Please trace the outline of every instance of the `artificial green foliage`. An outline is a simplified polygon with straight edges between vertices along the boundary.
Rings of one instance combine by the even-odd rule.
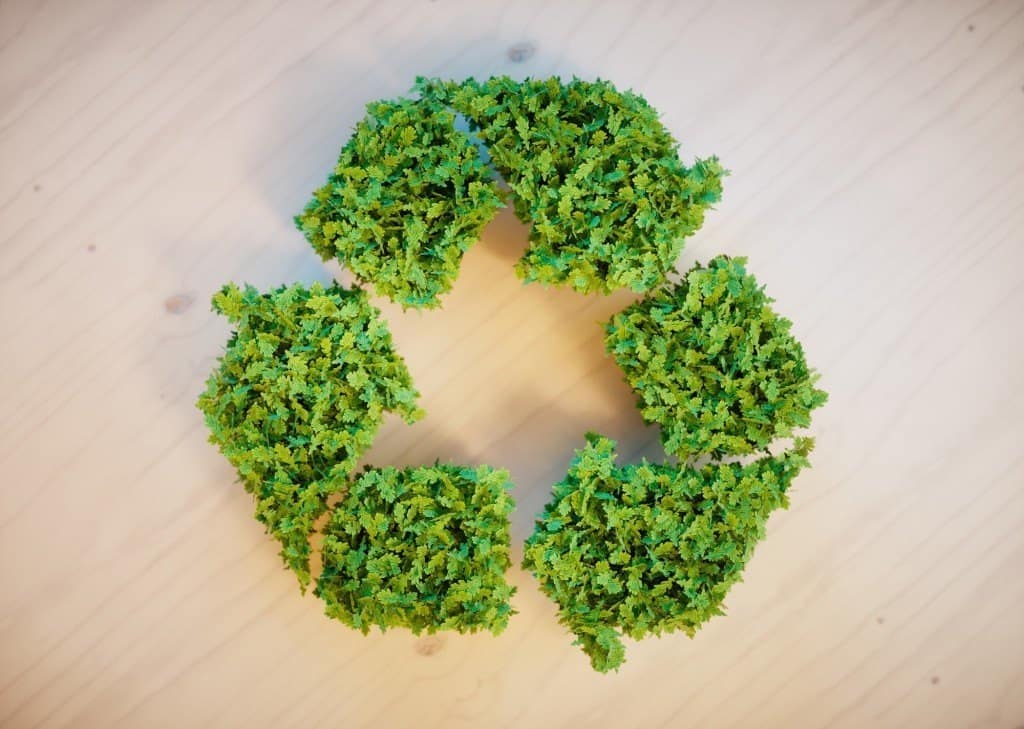
[[[775,313],[762,287],[745,270],[746,259],[718,256],[705,267],[695,266],[680,283],[663,286],[613,317],[606,327],[606,349],[612,354],[636,393],[644,419],[660,425],[666,450],[684,460],[695,453],[716,456],[754,453],[765,448],[776,438],[791,436],[795,428],[810,426],[810,412],[824,403],[828,395],[814,386],[819,376],[807,366],[801,344],[790,334],[791,322]]]
[[[675,140],[660,121],[657,112],[638,94],[617,91],[608,81],[515,80],[498,76],[481,83],[471,79],[459,84],[419,78],[417,88],[428,103],[445,103],[467,117],[514,193],[516,216],[531,225],[530,246],[515,268],[523,280],[568,285],[579,292],[607,292],[626,287],[641,293],[659,284],[673,266],[686,238],[701,227],[706,209],[719,200],[724,171],[716,158],[699,159],[689,168],[680,161]]]
[[[456,129],[452,112],[427,99],[370,102],[366,117],[357,124],[326,184],[315,192],[305,211],[294,220],[318,253],[326,260],[337,257],[361,279],[372,282],[378,292],[407,307],[436,307],[440,295],[451,289],[464,253],[478,239],[482,229],[503,203],[493,173],[483,162],[469,135]]]
[[[523,566],[535,574],[545,592],[559,605],[559,619],[571,631],[597,671],[615,670],[624,660],[623,634],[634,639],[681,630],[692,636],[696,629],[713,616],[723,614],[722,602],[730,587],[738,581],[756,543],[764,536],[765,521],[773,510],[787,505],[787,488],[806,462],[813,441],[798,438],[791,449],[776,456],[768,455],[748,464],[720,463],[699,467],[647,464],[615,466],[615,441],[588,433],[586,447],[577,453],[566,478],[554,487],[554,493],[526,546]]]
[[[507,472],[483,466],[438,465],[400,470],[392,467],[367,470],[356,479],[344,500],[333,511],[325,531],[322,572],[315,591],[326,603],[326,614],[366,633],[375,625],[381,629],[406,626],[416,634],[448,629],[463,632],[486,630],[500,634],[513,611],[508,601],[515,590],[504,578],[509,565],[509,514],[513,508]]]
[[[457,82],[417,79],[418,99],[371,102],[324,185],[294,221],[323,259],[337,258],[361,279],[404,307],[431,308],[453,285],[464,254],[505,200],[491,164],[510,186],[517,216],[531,226],[527,250],[515,267],[520,278],[593,294],[628,288],[647,295],[606,323],[605,344],[635,391],[644,419],[661,426],[663,444],[679,463],[616,465],[614,441],[590,433],[526,543],[523,564],[559,606],[559,616],[598,671],[616,670],[625,659],[624,639],[695,629],[723,610],[723,600],[744,569],[773,509],[786,506],[789,485],[806,463],[814,441],[794,434],[826,400],[796,338],[740,259],[721,256],[688,272],[678,284],[666,282],[682,246],[720,197],[725,172],[715,157],[681,163],[677,144],[644,98],[604,82],[499,79]],[[332,494],[340,499],[324,525],[323,568],[315,587],[328,615],[363,632],[402,626],[414,632],[505,630],[511,609],[508,473],[487,466],[371,467],[354,476],[356,462],[370,446],[387,411],[411,422],[421,415],[411,378],[385,324],[361,288],[285,286],[267,294],[229,284],[214,297],[214,307],[236,327],[199,403],[212,436],[256,501],[256,517],[282,545],[281,554],[304,590],[310,581],[310,537]],[[793,439],[789,449],[771,454],[778,439]],[[470,132],[456,129],[456,114],[466,117]]]
[[[256,517],[283,546],[281,555],[304,587],[309,581],[309,537],[315,520],[326,510],[326,497],[353,471],[360,456],[371,444],[386,411],[398,412],[409,423],[421,415],[416,406],[417,394],[403,359],[395,352],[387,325],[362,290],[320,285],[282,287],[267,294],[229,284],[213,297],[213,310],[226,316],[235,329],[198,403],[211,433],[210,438],[235,467],[246,489],[256,497]]]

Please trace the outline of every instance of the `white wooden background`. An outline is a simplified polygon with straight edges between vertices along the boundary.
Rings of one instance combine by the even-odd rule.
[[[1018,1],[680,2],[284,2],[280,0],[0,0],[0,727],[474,727],[1021,727],[1024,719],[1024,5]],[[331,277],[289,221],[324,176],[366,101],[403,93],[418,73],[458,78],[495,74],[604,78],[645,93],[683,144],[684,157],[717,153],[731,170],[722,203],[684,252],[681,267],[721,252],[744,255],[794,324],[832,399],[816,420],[815,467],[796,483],[791,511],[779,514],[722,616],[691,640],[682,635],[630,645],[620,674],[596,675],[554,619],[555,609],[523,571],[514,569],[516,616],[502,637],[360,635],[324,618],[316,598],[300,596],[227,464],[207,441],[194,401],[229,330],[208,308],[208,296],[227,279],[267,286]],[[510,266],[525,244],[524,229],[506,212],[485,231],[444,311],[421,315],[384,307],[423,395],[429,417],[412,428],[389,421],[367,461],[422,464],[437,457],[509,467],[518,486],[513,535],[518,545],[588,428],[618,438],[626,457],[658,456],[656,433],[644,428],[594,324],[628,302],[519,285]]]

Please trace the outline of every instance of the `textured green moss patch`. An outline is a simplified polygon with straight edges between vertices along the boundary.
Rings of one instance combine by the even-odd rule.
[[[213,297],[213,310],[226,316],[235,329],[198,403],[210,431],[210,439],[236,468],[245,488],[256,497],[256,517],[282,545],[282,557],[304,587],[309,581],[309,536],[338,480],[346,478],[375,437],[386,411],[396,412],[410,423],[421,415],[415,404],[418,396],[403,359],[395,352],[388,326],[361,290],[322,285],[281,287],[267,294],[229,284]]]
[[[666,451],[683,459],[696,455],[718,456],[756,453],[768,447],[776,438],[790,437],[796,429],[810,426],[812,410],[824,404],[828,395],[814,386],[818,377],[807,365],[802,346],[791,334],[791,322],[772,310],[772,301],[745,268],[746,259],[718,256],[706,266],[695,265],[678,284],[665,285],[613,317],[606,327],[606,346],[637,395],[643,418],[660,426]]]
[[[454,284],[464,255],[506,198],[496,174],[509,183],[517,217],[530,225],[529,246],[514,269],[522,280],[603,295],[624,287],[645,295],[605,324],[605,347],[624,373],[647,423],[658,425],[670,463],[616,465],[614,441],[589,433],[526,543],[523,563],[559,607],[559,616],[598,671],[616,670],[625,659],[623,640],[680,631],[690,634],[723,610],[723,600],[749,560],[772,511],[786,506],[788,489],[806,462],[814,441],[799,434],[827,399],[790,328],[740,258],[718,257],[670,282],[679,252],[720,197],[725,171],[714,156],[683,163],[676,142],[646,99],[604,81],[514,80],[497,76],[481,82],[416,79],[417,98],[370,102],[327,179],[294,221],[321,258],[336,258],[360,280],[404,307],[435,308]],[[387,411],[411,422],[421,415],[413,382],[385,324],[361,288],[290,285],[265,294],[228,284],[212,303],[236,328],[198,403],[212,436],[256,501],[256,517],[282,545],[281,556],[305,589],[310,581],[310,538],[332,495],[339,497],[324,526],[323,569],[314,587],[329,616],[365,633],[401,626],[417,634],[441,630],[502,632],[511,616],[509,474],[487,466],[368,467],[356,475],[357,463],[373,441]]]
[[[365,633],[371,628],[405,627],[416,633],[448,629],[463,632],[490,631],[496,634],[504,629],[512,612],[509,600],[515,590],[504,578],[509,565],[509,514],[513,508],[507,472],[483,466],[474,468],[452,465],[399,469],[389,467],[367,470],[355,480],[345,499],[334,510],[325,531],[323,554],[324,568],[315,591],[325,601],[327,614]]]
[[[531,224],[529,248],[515,269],[523,280],[568,285],[578,291],[607,293],[623,287],[644,292],[661,282],[674,265],[685,239],[702,225],[705,211],[720,199],[724,171],[716,158],[699,159],[687,167],[679,158],[678,145],[646,100],[631,92],[621,92],[606,81],[515,80],[497,76],[481,83],[471,79],[461,83],[419,79],[417,88],[430,103],[446,103],[468,119],[514,193],[515,210],[520,220]]]
[[[454,282],[464,253],[478,239],[482,229],[503,204],[496,181],[467,134],[454,128],[454,115],[441,105],[425,100],[376,101],[367,105],[367,116],[357,124],[326,184],[317,190],[303,213],[294,220],[317,252],[326,260],[336,257],[362,279],[372,283],[378,292],[407,307],[435,307]]]
[[[589,433],[586,447],[578,452],[565,479],[554,486],[553,494],[525,548],[524,567],[534,573],[544,591],[559,605],[559,619],[574,635],[595,669],[602,672],[618,668],[625,658],[621,635],[636,639],[681,630],[691,635],[706,620],[722,613],[722,602],[730,587],[737,581],[756,544],[764,535],[764,525],[771,511],[787,503],[786,490],[804,465],[813,442],[800,438],[791,449],[779,455],[763,457],[749,464],[719,463],[700,468],[647,464],[615,466],[615,441]]]

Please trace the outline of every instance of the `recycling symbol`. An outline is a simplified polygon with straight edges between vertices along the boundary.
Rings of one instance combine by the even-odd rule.
[[[457,278],[462,257],[501,207],[511,201],[517,217],[530,226],[529,245],[514,269],[520,279],[596,296],[627,288],[643,296],[605,323],[605,346],[635,393],[644,421],[659,426],[666,461],[618,464],[613,440],[589,432],[525,544],[523,566],[558,605],[559,619],[599,672],[617,669],[624,659],[623,639],[694,630],[722,611],[727,592],[740,578],[773,510],[787,505],[787,492],[811,452],[810,413],[827,399],[785,319],[740,259],[721,255],[670,280],[685,239],[701,227],[705,213],[720,197],[725,172],[715,157],[682,163],[676,142],[644,98],[603,81],[514,80],[500,76],[482,82],[417,79],[412,98],[371,102],[325,182],[295,221],[320,257],[340,260],[358,279],[353,287],[294,284],[266,292],[229,283],[213,296],[213,306],[234,328],[198,402],[211,436],[255,501],[255,516],[281,545],[281,556],[304,592],[311,584],[329,616],[362,631],[400,627],[414,631],[502,632],[513,615],[509,516],[514,507],[508,471],[487,465],[357,466],[389,412],[410,423],[423,416],[414,382],[383,318],[368,298],[367,287],[407,308],[436,309]],[[322,522],[322,572],[313,580],[311,537]]]

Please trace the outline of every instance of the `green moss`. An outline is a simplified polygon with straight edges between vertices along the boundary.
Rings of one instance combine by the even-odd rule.
[[[236,329],[197,403],[211,432],[210,438],[235,467],[246,489],[256,497],[256,517],[282,545],[282,557],[304,587],[309,581],[309,536],[315,520],[326,510],[326,496],[355,468],[356,462],[371,444],[386,411],[397,412],[410,422],[421,415],[415,404],[418,396],[403,359],[395,352],[387,326],[362,290],[320,285],[282,287],[268,294],[228,284],[213,298],[213,309],[226,316]]]
[[[365,633],[372,627],[407,627],[415,633],[449,629],[464,633],[485,630],[500,634],[512,613],[509,600],[515,589],[504,578],[509,565],[509,515],[513,507],[507,473],[484,466],[474,468],[452,465],[436,465],[429,467],[368,469],[356,479],[347,496],[334,510],[325,531],[322,572],[315,593],[325,600],[327,614]]]
[[[745,271],[745,259],[719,256],[704,267],[694,266],[679,284],[665,285],[613,317],[606,327],[606,345],[636,393],[644,420],[661,426],[665,450],[683,459],[698,453],[716,456],[754,453],[767,447],[775,438],[791,436],[795,428],[810,426],[810,412],[825,403],[828,395],[814,386],[818,376],[807,365],[801,344],[790,334],[791,322],[775,313],[761,286]]]
[[[518,82],[498,76],[481,83],[471,79],[459,84],[419,78],[417,88],[430,103],[446,103],[468,118],[513,191],[517,216],[531,225],[530,246],[515,268],[524,281],[568,285],[578,291],[607,293],[622,287],[644,292],[659,284],[673,267],[686,238],[702,225],[705,211],[720,199],[723,170],[715,157],[696,161],[689,168],[680,161],[676,142],[658,118],[657,112],[638,94],[618,91],[610,82],[573,80],[565,84],[556,78]]]
[[[764,536],[765,521],[773,510],[787,504],[786,490],[806,462],[813,441],[799,438],[791,449],[777,456],[765,456],[749,464],[721,463],[698,468],[648,464],[615,466],[615,441],[588,433],[586,447],[577,453],[566,478],[555,486],[553,495],[525,548],[524,567],[534,573],[544,591],[559,605],[559,619],[573,634],[597,671],[615,670],[624,660],[623,635],[636,639],[681,630],[691,635],[706,620],[723,612],[722,603],[730,587],[738,581],[756,543]]]
[[[648,295],[607,322],[605,344],[636,393],[644,419],[660,426],[665,449],[682,463],[615,465],[614,441],[590,433],[526,543],[524,563],[559,606],[559,616],[598,671],[616,670],[626,657],[622,639],[694,630],[716,614],[749,559],[772,510],[786,505],[789,484],[806,464],[813,441],[797,436],[789,450],[771,456],[768,447],[810,425],[810,412],[827,400],[790,329],[739,258],[719,257],[688,272],[677,285],[666,282],[684,242],[719,198],[724,171],[714,157],[683,165],[674,140],[645,99],[604,82],[500,79],[457,83],[418,79],[419,99],[371,102],[330,175],[295,221],[322,258],[336,257],[360,278],[405,307],[434,307],[452,287],[465,252],[504,201],[494,176],[469,135],[455,127],[455,113],[464,115],[511,188],[517,216],[531,225],[530,246],[515,267],[520,278],[600,294],[626,287]],[[214,307],[236,328],[198,403],[216,442],[256,500],[256,516],[282,544],[282,556],[304,589],[310,580],[310,534],[333,494],[342,496],[324,528],[323,569],[315,587],[328,615],[366,633],[373,627],[500,633],[513,612],[508,581],[510,486],[506,471],[451,465],[352,472],[390,410],[410,422],[420,416],[410,375],[383,321],[360,289],[291,286],[265,294],[229,285],[214,297]],[[722,463],[723,456],[752,455],[748,463]]]
[[[326,184],[315,192],[305,211],[294,219],[314,248],[325,260],[336,257],[358,277],[373,284],[377,291],[406,307],[434,307],[454,283],[463,255],[502,204],[496,181],[468,135],[454,128],[454,115],[439,104],[422,101],[400,100],[369,103],[366,117],[357,124]]]

